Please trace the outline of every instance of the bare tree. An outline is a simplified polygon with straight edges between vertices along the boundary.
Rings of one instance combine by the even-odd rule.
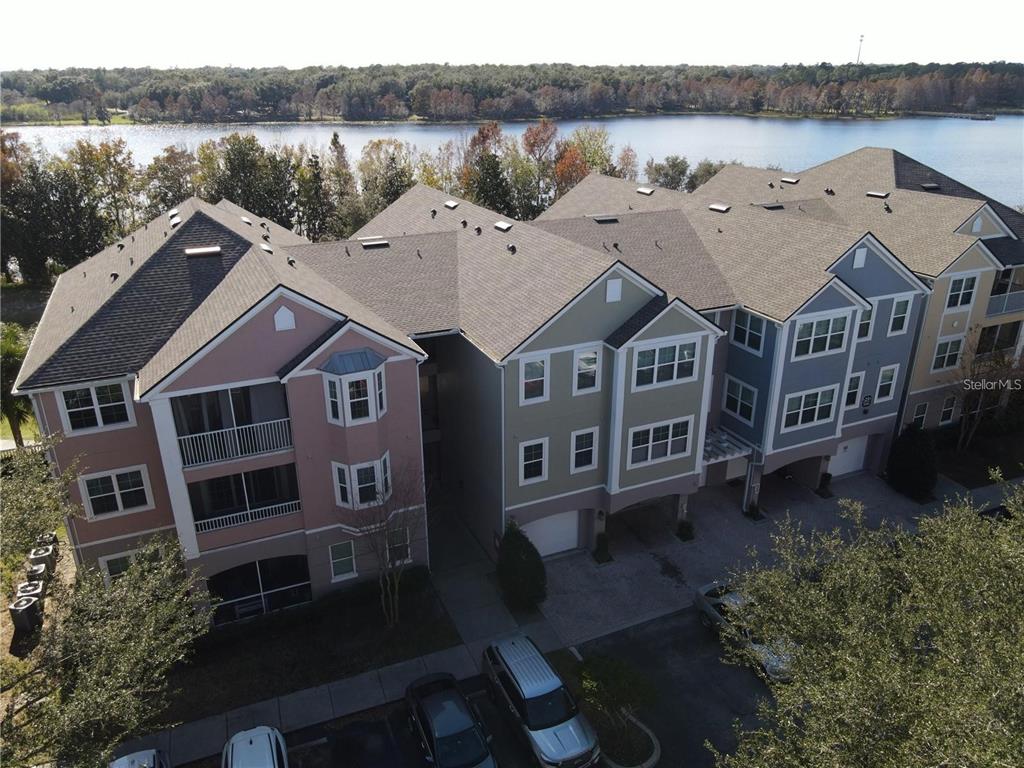
[[[375,558],[382,610],[388,628],[396,626],[400,619],[400,591],[402,578],[407,568],[414,560],[414,545],[423,537],[426,523],[425,491],[422,472],[415,466],[390,467],[386,458],[375,465],[372,481],[365,468],[352,471],[350,492],[356,509],[345,515],[348,520],[353,520],[361,533],[360,537]]]

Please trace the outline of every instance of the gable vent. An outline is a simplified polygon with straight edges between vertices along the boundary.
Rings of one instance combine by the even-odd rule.
[[[495,229],[504,233],[510,231],[513,225],[511,223],[504,221],[499,221],[494,224]]]
[[[372,239],[362,239],[361,244],[364,249],[368,249],[389,248],[389,240],[378,238]]]
[[[940,190],[940,184],[933,182],[927,182],[925,183],[921,183],[920,186],[923,190],[930,191]]]
[[[460,202],[453,200],[449,200],[444,203],[445,207],[450,210],[453,210],[457,208]]]
[[[799,183],[799,177],[782,177],[780,180],[782,183],[795,185]]]
[[[641,186],[636,189],[637,193],[647,196],[651,196],[655,192],[654,188],[645,186]]]
[[[206,247],[201,247],[185,248],[185,256],[201,256],[216,255],[221,253],[221,246],[208,246]]]
[[[889,197],[890,192],[874,191],[866,191],[866,196],[874,198],[884,199]]]
[[[766,210],[778,210],[784,208],[784,204],[780,202],[770,202],[766,203],[762,203],[760,206]]]
[[[596,222],[600,224],[617,223],[619,220],[617,216],[612,214],[591,214],[590,217]]]
[[[709,210],[716,212],[722,213],[726,213],[731,209],[730,205],[722,203],[713,203],[708,206]]]

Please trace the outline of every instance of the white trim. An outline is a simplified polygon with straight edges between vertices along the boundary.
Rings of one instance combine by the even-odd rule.
[[[868,320],[868,330],[866,335],[862,337],[859,334],[860,328],[863,321],[863,313],[868,310],[860,310],[857,315],[855,325],[856,331],[854,335],[854,344],[871,341],[874,333],[875,322],[878,315],[879,303],[881,299],[877,298],[873,298],[868,300],[871,305],[871,314]]]
[[[447,330],[419,333],[413,333],[409,334],[409,337],[414,340],[441,337],[443,336],[458,335],[462,332],[459,327],[454,327]]]
[[[851,410],[860,407],[866,375],[866,371],[862,370],[857,372],[853,372],[848,376],[843,393],[843,410]],[[857,391],[857,397],[852,405],[845,403],[850,392],[848,387],[854,379],[858,379]]]
[[[388,567],[408,564],[413,562],[412,543],[409,526],[403,526],[400,528],[385,531],[385,551]],[[395,546],[405,546],[407,550],[407,557],[403,559],[392,562],[390,552],[392,545],[389,539],[390,535],[404,530],[405,536],[404,544],[399,544]]]
[[[103,520],[152,510],[155,506],[155,502],[146,464],[140,464],[94,472],[78,476],[78,483],[83,506],[88,520]],[[101,477],[111,477],[114,488],[113,494],[117,501],[118,510],[114,512],[95,514],[92,508],[92,503],[87,488],[87,481]],[[143,483],[143,487],[146,497],[146,504],[126,509],[122,506],[121,491],[117,484],[116,475],[130,472],[139,472]]]
[[[314,535],[329,530],[340,529],[354,536],[362,536],[380,529],[380,524],[371,525],[361,528],[350,526],[343,523],[335,523],[311,529],[300,529],[279,535],[289,535],[303,533],[307,535]],[[401,513],[422,509],[426,509],[426,504],[419,504],[397,509],[390,510],[387,519],[388,520]],[[262,541],[265,539],[259,539],[255,541]]]
[[[765,434],[767,438],[764,452],[768,454],[772,450],[777,429],[778,412],[782,403],[781,388],[786,352],[789,341],[790,332],[793,326],[792,321],[787,321],[781,328],[776,337],[775,357],[772,370],[772,379],[769,392],[769,408],[765,424]]]
[[[867,300],[851,288],[837,276],[832,275],[831,279],[823,285],[789,315],[786,320],[790,320],[799,315],[806,317],[813,317],[819,315],[827,315],[840,310],[822,310],[806,314],[802,313],[803,308],[812,303],[816,298],[824,293],[829,287],[834,285],[837,290],[850,300],[853,305],[862,309],[867,308],[868,304]]]
[[[828,386],[810,389],[792,393],[787,393],[784,398],[782,411],[783,417],[779,432],[783,434],[830,423],[842,409],[839,405],[838,396],[839,384],[834,384]],[[808,395],[814,393],[820,394],[831,390],[833,394],[829,417],[825,419],[818,419],[816,414],[815,420],[807,423],[798,423],[793,426],[786,426],[785,419],[789,411],[788,402],[794,398],[801,398],[801,406],[798,410],[802,411],[803,398]],[[821,406],[815,405],[816,410]],[[827,439],[835,439],[833,436]],[[793,446],[787,446],[787,450]]]
[[[528,359],[543,354],[553,355],[561,352],[574,351],[580,349],[598,347],[613,349],[608,343],[602,340],[589,341],[589,342],[569,344],[557,347],[551,347],[540,350],[510,355],[501,362],[494,365],[503,366],[509,362],[526,358]]]
[[[725,374],[724,379],[722,393],[722,411],[741,422],[753,428],[756,417],[757,400],[759,393],[757,388],[729,374]],[[730,381],[745,389],[750,390],[753,394],[753,399],[750,420],[746,419],[736,412],[727,409],[728,389]]]
[[[546,481],[548,479],[549,455],[549,438],[547,437],[522,440],[518,443],[518,478],[520,487],[531,485]],[[542,471],[540,476],[527,479],[524,476],[524,459],[525,447],[541,444],[542,448],[541,465]]]
[[[921,422],[919,426],[920,429],[924,429],[926,425],[929,408],[929,402],[926,400],[916,403],[910,423],[913,424],[920,418]],[[924,411],[919,418],[917,412],[923,405]]]
[[[978,237],[981,240],[1002,237],[1010,237],[1016,240],[1018,238],[997,213],[991,208],[990,204],[986,202],[959,225],[956,229],[957,231],[963,228],[970,223],[972,232],[963,234],[978,234],[972,230],[974,221],[984,214],[988,216],[991,222],[996,228],[1001,230],[1003,234],[986,235]]]
[[[139,531],[99,540],[86,542],[79,542],[75,543],[74,548],[79,549],[84,549],[126,539],[135,538],[170,530],[175,528],[174,524],[156,528]]]
[[[703,333],[709,333],[717,337],[725,335],[726,331],[677,298],[671,301],[655,316],[623,343],[621,347],[632,346],[636,344],[646,344],[653,340],[639,340],[640,336],[663,317],[671,310],[675,309],[701,326],[704,330],[681,335],[679,336],[691,336]],[[667,339],[672,337],[662,337]]]
[[[951,394],[944,397],[941,405],[938,424],[941,426],[945,426],[954,423],[956,419],[956,413],[958,401],[955,395]],[[943,420],[943,414],[946,410],[946,402],[951,399],[953,400],[952,407],[950,410],[950,415],[948,419]]]
[[[699,419],[698,428],[698,439],[696,449],[696,456],[695,471],[702,472],[704,467],[704,452],[711,406],[711,390],[713,375],[714,360],[717,344],[717,339],[709,339],[708,348],[704,363],[702,396],[700,409],[697,415]]]
[[[199,554],[197,534],[188,490],[183,471],[183,461],[179,444],[169,396],[163,396],[152,400],[150,407],[159,448],[166,483],[177,535],[186,559],[196,558]]]
[[[899,415],[896,411],[891,413],[885,414],[878,416],[857,420],[843,425],[851,428],[876,421],[879,421],[889,419],[894,419]],[[837,439],[842,440],[842,437],[837,437]],[[841,431],[845,432],[845,429]]]
[[[271,383],[279,383],[280,379],[275,376],[246,380],[227,382],[181,390],[175,390],[164,393],[168,397],[175,398],[185,396],[210,392],[247,387],[251,387]]]
[[[635,393],[639,391],[646,391],[695,381],[698,377],[701,364],[702,343],[706,335],[702,332],[698,332],[634,343],[629,345],[632,350],[632,368],[630,380],[630,393]],[[673,371],[673,378],[661,382],[657,382],[657,369],[659,365],[657,358],[658,350],[669,347],[674,347],[674,352],[678,355],[678,347],[689,344],[694,344],[694,355],[692,362],[693,373],[684,378],[674,378],[676,367],[680,361],[676,358],[672,361]],[[648,384],[637,385],[637,376],[640,352],[655,350],[655,360],[652,371],[652,382]]]
[[[898,363],[882,366],[879,370],[878,380],[876,384],[876,392],[873,404],[887,402],[893,399],[896,395],[899,372],[901,365]],[[882,384],[882,375],[889,371],[893,371],[893,376],[889,396],[882,398],[879,394]]]
[[[627,470],[643,468],[673,460],[686,458],[692,454],[695,440],[694,427],[695,420],[694,415],[666,420],[640,425],[630,428],[627,434]],[[640,462],[633,462],[633,433],[646,430],[650,433],[647,445],[649,452],[654,446],[653,433],[656,428],[668,426],[669,434],[666,443],[666,455],[656,458],[649,458]],[[686,449],[679,453],[671,453],[672,433],[672,427],[680,423],[687,423],[686,442]]]
[[[943,309],[942,316],[963,312],[970,312],[973,308],[978,296],[980,285],[980,277],[984,270],[976,270],[968,272],[964,272],[945,277],[949,278],[943,301]],[[952,307],[949,306],[949,301],[953,293],[953,283],[957,280],[962,280],[965,286],[968,279],[974,279],[974,284],[971,290],[971,298],[969,302],[965,304],[958,304]],[[959,294],[961,298],[965,290],[962,289]]]
[[[126,377],[112,378],[74,385],[66,386],[53,390],[65,437],[73,437],[134,427],[136,426],[133,397],[129,386],[130,378]],[[89,389],[92,402],[92,408],[97,421],[97,426],[72,430],[63,393],[83,389]],[[103,423],[100,413],[100,405],[97,398],[96,388],[118,384],[121,388],[127,415],[127,421],[114,423],[109,425]]]
[[[622,493],[644,487],[658,484],[685,477],[697,475],[701,473],[701,469],[696,469],[689,472],[682,473],[665,477],[625,486],[622,487],[619,492]]]
[[[355,548],[355,543],[354,539],[347,539],[328,545],[328,550],[329,564],[331,576],[331,583],[337,583],[350,580],[358,577],[358,566]],[[333,551],[334,547],[343,545],[348,544],[352,550],[351,554],[352,568],[351,573],[343,574],[339,576],[334,573],[334,563],[338,560],[344,560],[349,558],[335,558]]]
[[[393,477],[390,453],[387,449],[378,459],[348,465],[333,461],[331,463],[331,481],[334,487],[335,494],[335,501],[337,506],[356,510],[380,506],[391,497],[393,490]],[[367,502],[360,502],[358,471],[368,467],[372,468],[374,472],[375,496],[373,501]],[[346,505],[341,499],[337,472],[338,468],[344,469],[350,502]],[[388,487],[384,487],[384,466],[386,462]]]
[[[129,567],[134,557],[142,548],[136,548],[123,552],[106,555],[97,557],[97,563],[102,573],[104,582],[108,588],[111,584],[112,576],[109,571],[109,562],[116,559],[127,558],[129,561]]]
[[[626,348],[620,348],[614,352],[613,385],[611,408],[611,433],[609,437],[609,462],[607,480],[607,485],[613,493],[618,490],[620,470],[625,389],[626,365]]]
[[[930,294],[931,289],[911,270],[898,258],[879,240],[869,232],[827,268],[830,272],[833,267],[841,261],[849,256],[852,251],[866,242],[871,245],[880,257],[887,262],[905,279],[917,288],[916,293]]]
[[[600,489],[607,490],[605,484],[600,484],[591,486],[529,501],[517,503],[517,504],[505,507],[503,511],[505,513],[518,509],[544,503],[578,494],[585,493]]]
[[[331,461],[331,467],[332,471],[331,478],[336,506],[350,509],[353,508],[353,489],[348,466],[335,461]],[[341,497],[341,483],[339,479],[339,474],[344,476],[344,484],[349,498],[347,502]]]
[[[909,331],[910,321],[914,306],[914,298],[915,294],[911,293],[900,296],[896,296],[892,297],[892,307],[890,312],[887,330],[887,338],[906,334]],[[892,328],[894,318],[896,317],[896,305],[902,301],[907,301],[907,309],[905,314],[903,328],[894,332]]]
[[[603,346],[598,345],[591,347],[586,347],[575,349],[573,353],[572,380],[572,394],[574,397],[596,393],[601,391],[603,359]],[[580,357],[588,353],[597,353],[595,386],[581,391],[578,387],[579,370],[578,368]]]
[[[964,353],[964,343],[966,339],[966,332],[964,333],[940,337],[936,338],[936,343],[929,361],[929,372],[934,374],[954,370],[958,367]],[[960,346],[957,352],[957,357],[953,364],[940,368],[935,368],[934,366],[940,345],[946,342],[951,342],[956,340],[960,340]],[[948,349],[944,357],[948,357]]]
[[[570,435],[569,467],[571,475],[596,470],[599,464],[598,458],[600,430],[600,426],[596,426],[588,428],[572,431]],[[576,468],[575,461],[577,451],[576,446],[576,437],[590,433],[593,437],[593,444],[591,449],[592,455],[592,459],[591,464]]]
[[[751,312],[741,307],[736,307],[733,311],[728,336],[730,344],[758,357],[763,357],[768,321],[762,316]],[[759,349],[755,349],[742,342],[736,341],[735,336],[738,316],[741,312],[748,316],[748,326],[746,334],[748,338],[750,334],[749,325],[749,318],[756,318],[762,322],[761,337],[761,344]]]
[[[550,377],[551,368],[550,361],[551,355],[547,352],[542,352],[518,358],[518,377],[519,403],[520,407],[547,402],[550,398]],[[525,391],[526,383],[525,375],[526,365],[535,362],[543,362],[543,392],[542,396],[527,399]]]
[[[810,360],[832,355],[841,354],[846,352],[850,336],[856,333],[853,329],[853,319],[855,314],[849,307],[840,311],[832,310],[828,312],[818,313],[811,315],[800,315],[794,319],[795,328],[788,362],[792,363]],[[826,336],[826,349],[818,352],[812,352],[816,323],[829,320],[829,330]],[[833,323],[840,318],[846,319],[846,326],[843,331],[843,337],[841,346],[834,349],[828,349],[828,340],[833,334]],[[803,355],[797,355],[796,347],[801,340],[799,334],[800,327],[808,324],[812,326],[812,333],[809,339],[809,352]]]

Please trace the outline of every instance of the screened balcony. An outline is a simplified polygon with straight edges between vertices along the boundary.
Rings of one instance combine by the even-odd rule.
[[[247,472],[234,474],[188,484],[188,490],[196,531],[202,533],[243,525],[257,521],[299,512],[301,508],[294,463]]]
[[[275,382],[255,386],[227,389],[173,398],[171,402],[183,465],[187,468],[284,450],[292,448],[292,438],[284,386]]]
[[[990,317],[1001,314],[1024,311],[1024,266],[1006,268],[998,274],[993,286],[987,308],[986,315]]]

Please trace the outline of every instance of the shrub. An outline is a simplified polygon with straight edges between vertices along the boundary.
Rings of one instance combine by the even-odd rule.
[[[585,659],[581,672],[582,697],[589,710],[600,714],[617,729],[627,729],[629,725],[626,714],[632,715],[640,708],[649,706],[655,701],[656,695],[650,681],[629,664],[621,659],[604,656],[593,656]]]
[[[513,609],[528,610],[533,609],[546,598],[547,587],[545,566],[536,548],[525,534],[513,523],[509,523],[501,540],[498,551],[497,578],[506,603]]]
[[[894,489],[916,500],[925,500],[929,498],[937,482],[937,460],[933,437],[916,426],[911,425],[902,432],[892,445],[887,467],[887,480]]]

